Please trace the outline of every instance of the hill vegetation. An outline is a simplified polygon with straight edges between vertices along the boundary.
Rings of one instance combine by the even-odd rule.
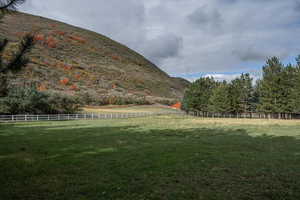
[[[98,105],[109,103],[116,103],[116,99],[120,102],[125,103],[131,100],[140,102],[146,99],[147,102],[168,101],[175,101],[182,98],[185,88],[190,84],[188,81],[171,77],[142,56],[126,47],[102,35],[66,24],[52,20],[17,12],[12,15],[6,15],[1,19],[0,34],[0,39],[6,38],[11,42],[7,46],[2,56],[4,60],[9,60],[18,47],[18,41],[24,37],[27,33],[34,33],[35,46],[28,55],[29,61],[28,66],[17,73],[11,73],[6,75],[10,86],[17,87],[17,86],[28,87],[34,84],[39,91],[62,93],[71,96],[75,97],[85,104],[93,104]]]

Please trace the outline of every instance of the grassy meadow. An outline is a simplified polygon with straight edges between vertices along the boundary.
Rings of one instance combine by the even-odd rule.
[[[148,113],[167,112],[174,112],[177,110],[169,109],[171,108],[167,106],[157,105],[152,105],[136,106],[134,105],[130,106],[127,105],[123,106],[106,106],[86,107],[82,108],[82,112],[87,113]]]
[[[81,200],[119,200],[123,199],[134,200],[151,199],[155,200],[198,199],[208,200],[212,199],[261,200],[275,200],[300,199],[300,121],[257,120],[235,119],[206,119],[178,116],[162,116],[154,117],[131,119],[88,121],[47,122],[33,123],[0,124],[0,200],[32,200],[43,199],[60,200],[64,199]]]

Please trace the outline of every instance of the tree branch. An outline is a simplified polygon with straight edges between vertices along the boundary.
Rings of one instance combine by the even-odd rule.
[[[25,0],[0,0],[0,10],[3,11],[12,10],[16,10],[16,7],[21,4],[25,2]]]

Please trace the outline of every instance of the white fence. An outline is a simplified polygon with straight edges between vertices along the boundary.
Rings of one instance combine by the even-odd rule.
[[[148,112],[148,113],[144,112],[146,113],[97,113],[75,114],[61,114],[39,115],[0,115],[0,122],[22,122],[43,121],[56,121],[77,120],[88,120],[109,119],[126,119],[131,118],[146,117],[155,116],[175,114],[177,115],[179,114],[181,115],[185,113],[181,112],[162,112],[152,113]]]

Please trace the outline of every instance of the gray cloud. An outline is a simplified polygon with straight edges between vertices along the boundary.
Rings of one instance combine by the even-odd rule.
[[[155,38],[150,40],[145,43],[145,47],[142,50],[148,58],[154,62],[159,64],[165,59],[179,56],[180,52],[182,48],[183,41],[182,38],[172,34],[164,34],[166,35],[161,35]]]
[[[210,6],[205,5],[195,10],[194,12],[187,16],[188,21],[192,23],[200,28],[205,28],[214,29],[219,28],[222,26],[223,22],[223,20],[220,12],[215,8],[212,9],[208,7]]]
[[[300,31],[300,0],[224,0],[153,0],[149,1],[145,0],[89,0],[89,5],[83,5],[82,0],[53,0],[49,1],[30,0],[21,8],[23,11],[59,20],[98,32],[127,45],[145,56],[157,64],[164,70],[173,75],[205,72],[209,73],[214,72],[220,74],[226,72],[247,71],[252,70],[252,66],[243,67],[245,63],[252,62],[258,63],[264,61],[266,57],[279,56],[283,59],[298,54],[300,50],[300,41],[299,37]]]

